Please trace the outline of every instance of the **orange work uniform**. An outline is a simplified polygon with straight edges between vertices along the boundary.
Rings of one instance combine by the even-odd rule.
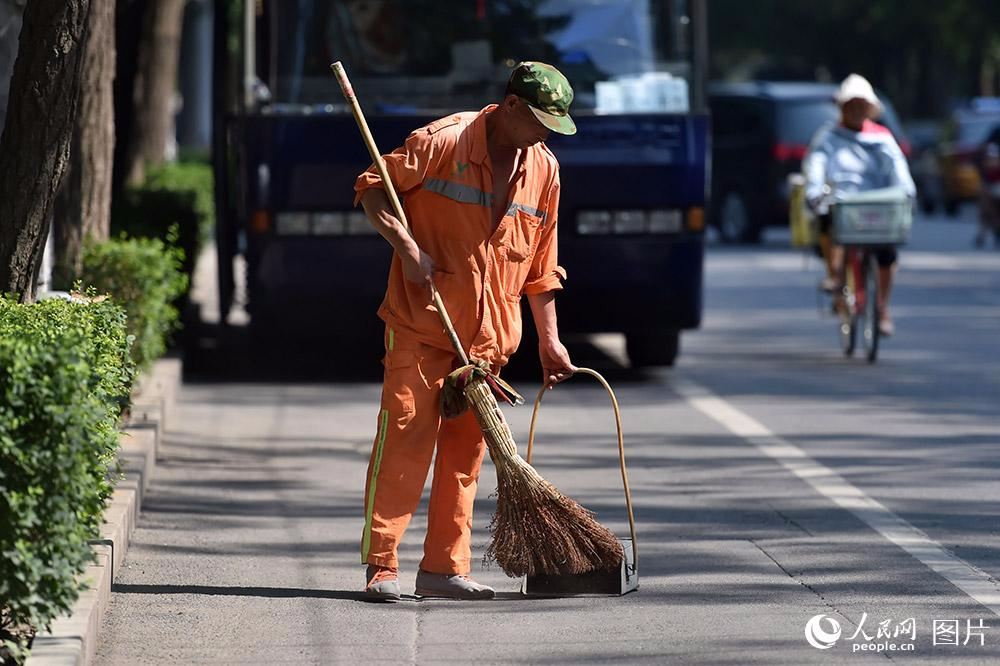
[[[516,349],[521,339],[520,296],[560,289],[565,272],[557,263],[558,162],[541,142],[526,149],[516,171],[503,218],[493,233],[493,173],[487,149],[486,114],[497,107],[493,104],[480,111],[450,115],[413,132],[402,147],[383,157],[388,173],[402,201],[415,243],[436,262],[435,284],[447,308],[457,333],[470,356],[502,367]],[[450,421],[441,421],[439,401],[444,378],[456,365],[456,356],[422,285],[406,281],[399,256],[393,256],[386,295],[378,313],[386,324],[383,394],[365,492],[365,525],[362,540],[362,562],[397,568],[397,546],[417,506],[436,445],[437,453],[428,514],[428,527],[421,568],[432,573],[463,574],[470,570],[472,510],[485,444],[472,412]],[[372,167],[357,178],[355,204],[367,188],[381,187],[381,179]]]

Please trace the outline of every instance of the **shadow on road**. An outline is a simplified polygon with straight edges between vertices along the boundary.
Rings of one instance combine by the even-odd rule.
[[[289,383],[294,382],[382,382],[384,343],[380,332],[370,332],[366,335],[352,334],[341,331],[313,331],[295,338],[259,335],[247,328],[190,323],[181,343],[184,360],[185,381],[194,383],[257,382]],[[647,372],[630,368],[591,342],[586,335],[564,339],[574,364],[595,369],[612,382],[646,382],[651,377]],[[504,378],[516,382],[538,382],[541,374],[537,351],[537,338],[526,330],[520,348],[503,371]]]
[[[132,584],[114,583],[112,589],[113,593],[166,595],[171,594],[273,598],[308,598],[354,600],[364,600],[364,593],[357,591],[347,591],[297,588],[262,587],[234,587],[191,585],[147,584]]]

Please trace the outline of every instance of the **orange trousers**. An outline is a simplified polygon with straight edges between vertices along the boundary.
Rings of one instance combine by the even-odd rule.
[[[471,566],[471,530],[474,502],[485,445],[482,433],[471,410],[453,420],[442,420],[439,401],[444,379],[454,367],[456,354],[426,346],[387,327],[384,382],[376,436],[369,465],[365,493],[365,524],[362,539],[362,563],[398,568],[397,547],[419,503],[431,462],[434,457],[434,473],[428,511],[428,524],[421,570],[441,574],[467,574]]]

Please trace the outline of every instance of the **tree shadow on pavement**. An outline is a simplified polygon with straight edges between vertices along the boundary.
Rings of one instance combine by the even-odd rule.
[[[308,598],[325,599],[364,600],[364,593],[359,591],[349,591],[297,588],[265,587],[252,586],[242,587],[211,586],[197,585],[141,584],[114,583],[111,589],[113,593],[167,595],[173,594],[186,595],[224,596],[274,598]]]
[[[114,583],[112,589],[113,593],[132,594],[225,596],[239,597],[325,599],[372,602],[363,591],[251,586],[217,586],[193,585]],[[517,592],[498,592],[494,601],[545,601],[545,597],[528,596]],[[433,603],[448,603],[456,600],[420,597],[415,595],[403,595],[402,601],[420,602],[424,604]]]
[[[363,336],[346,334],[342,331],[315,332],[295,338],[256,339],[249,330],[231,328],[224,330],[205,326],[185,337],[184,364],[185,382],[197,383],[244,382],[281,383],[346,382],[378,382],[382,381],[384,342],[380,332]],[[568,336],[563,339],[576,365],[596,369],[610,380],[621,382],[647,381],[649,376],[645,372],[632,369],[590,342],[588,336]],[[541,371],[537,350],[537,337],[526,329],[519,350],[504,369],[504,377],[514,381],[539,381]]]

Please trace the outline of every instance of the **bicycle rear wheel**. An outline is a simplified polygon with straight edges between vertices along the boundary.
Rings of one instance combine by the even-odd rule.
[[[874,363],[877,357],[880,335],[879,329],[880,311],[878,300],[879,276],[876,258],[874,252],[866,252],[864,257],[863,270],[864,279],[863,306],[861,310],[863,338],[867,359],[870,363]]]

